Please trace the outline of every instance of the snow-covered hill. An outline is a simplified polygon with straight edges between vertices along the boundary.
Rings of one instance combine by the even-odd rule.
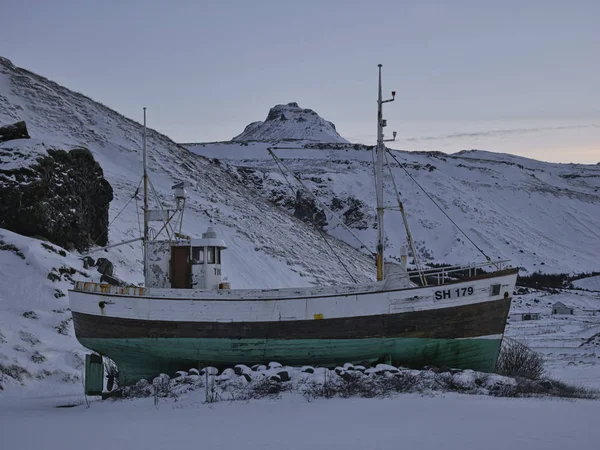
[[[223,257],[224,275],[234,288],[282,287],[348,283],[353,280],[330,249],[331,245],[354,279],[365,281],[374,277],[374,265],[371,259],[345,244],[329,237],[326,243],[319,232],[272,204],[242,183],[220,162],[194,154],[159,133],[148,130],[148,147],[151,182],[165,204],[172,202],[171,187],[176,181],[187,181],[190,186],[183,232],[198,237],[211,224],[229,246]],[[0,58],[0,125],[25,120],[31,138],[0,143],[0,170],[28,164],[51,148],[67,150],[77,146],[88,147],[103,169],[105,177],[115,190],[110,209],[109,244],[139,237],[141,197],[133,198],[141,179],[141,125],[94,101],[35,74],[16,67],[6,59]],[[25,367],[30,375],[23,375],[23,382],[35,380],[38,373],[53,373],[58,369],[57,360],[66,361],[61,369],[73,376],[79,373],[81,361],[68,356],[73,352],[81,354],[83,350],[73,336],[71,323],[67,320],[61,330],[71,336],[64,337],[56,329],[69,314],[52,312],[67,308],[66,298],[54,296],[54,282],[48,278],[53,268],[75,269],[72,279],[85,279],[81,263],[71,255],[57,257],[50,262],[39,240],[19,236],[0,229],[1,239],[7,244],[0,247],[0,367]],[[141,247],[138,243],[110,249],[92,257],[104,256],[114,263],[117,276],[135,284],[142,281]],[[0,369],[0,385],[16,381]],[[42,357],[33,362],[31,350],[37,348]],[[57,288],[66,293],[65,279],[62,275]],[[23,352],[29,345],[21,336],[39,343]],[[25,255],[25,261],[15,254],[17,250]]]
[[[275,207],[241,183],[216,161],[193,154],[161,134],[148,130],[148,148],[151,182],[165,203],[171,203],[171,187],[175,181],[187,181],[190,186],[183,232],[197,236],[212,224],[230,246],[225,255],[225,271],[234,287],[285,286],[316,283],[336,283],[349,280],[348,275],[328,247],[318,232]],[[0,145],[3,151],[0,167],[12,167],[50,148],[70,149],[75,146],[84,146],[90,149],[102,167],[106,178],[113,187],[115,197],[110,208],[110,244],[139,236],[138,212],[135,207],[127,209],[117,217],[118,213],[134,194],[141,178],[141,125],[80,94],[75,93],[42,77],[15,67],[7,59],[0,59],[0,124],[25,120],[32,138],[5,142]],[[116,259],[118,274],[128,280],[142,281],[139,271],[142,250],[138,247],[133,251],[120,248],[108,250],[108,258]],[[372,260],[358,256],[352,248],[331,240],[347,264],[352,261],[353,275],[363,279],[367,278],[372,270]]]
[[[390,165],[404,204],[421,259],[426,262],[445,263],[459,263],[469,260],[484,260],[483,256],[452,224],[427,196],[427,192],[483,251],[492,258],[506,258],[530,272],[587,272],[600,269],[600,165],[548,163],[515,156],[474,150],[450,155],[436,152],[393,152],[399,163],[389,158]],[[349,144],[319,144],[303,141],[274,143],[240,142],[205,144],[185,144],[193,152],[228,163],[241,181],[260,191],[265,198],[292,209],[298,185],[288,173],[291,189],[266,147],[287,147],[274,151],[287,166],[301,178],[324,203],[338,214],[371,248],[375,248],[376,230],[374,208],[373,157],[371,147]],[[407,242],[399,211],[387,211],[385,224],[389,257],[398,257],[400,246]],[[328,217],[327,232],[353,245],[359,245],[334,217]],[[397,207],[393,186],[389,177],[386,181],[387,206]]]
[[[338,134],[334,124],[323,119],[314,110],[300,108],[297,103],[293,102],[283,105],[277,105],[271,108],[264,122],[259,121],[249,124],[241,134],[232,139],[239,142],[255,141],[294,140],[302,139],[312,141],[338,143],[348,143],[345,139]]]

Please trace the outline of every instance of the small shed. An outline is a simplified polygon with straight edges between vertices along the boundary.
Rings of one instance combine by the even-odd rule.
[[[569,307],[560,301],[555,303],[552,306],[552,314],[555,315],[559,314],[566,315],[573,315],[573,308]]]

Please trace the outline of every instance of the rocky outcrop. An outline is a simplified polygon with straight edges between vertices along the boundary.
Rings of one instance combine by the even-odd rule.
[[[26,124],[23,120],[15,123],[11,125],[0,126],[0,142],[10,141],[16,139],[29,139],[30,137],[27,130]]]
[[[90,151],[84,148],[78,148],[70,151],[58,150],[47,150],[48,155],[39,157],[33,165],[5,170],[0,169],[0,228],[4,228],[26,236],[38,236],[46,238],[53,243],[68,249],[87,250],[91,244],[106,245],[108,241],[108,214],[109,204],[113,197],[112,187],[104,177],[102,169],[94,159]]]
[[[327,225],[327,219],[323,209],[318,208],[313,197],[312,197],[300,190],[298,190],[296,194],[296,201],[294,207],[294,216],[299,219],[314,226],[319,229],[323,230]]]

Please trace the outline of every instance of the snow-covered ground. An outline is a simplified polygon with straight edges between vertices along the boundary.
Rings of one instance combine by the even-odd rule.
[[[600,292],[573,290],[561,290],[556,293],[534,290],[530,293],[514,296],[505,336],[518,340],[545,356],[547,370],[552,377],[577,385],[600,388]],[[552,315],[552,305],[559,301],[573,309],[573,315]],[[522,321],[521,313],[539,313],[539,320]],[[580,283],[586,283],[583,278]]]
[[[600,291],[600,276],[592,276],[594,277],[589,277],[574,281],[573,285],[578,288],[593,291]]]
[[[240,448],[255,449],[388,449],[393,448],[462,450],[467,449],[504,450],[508,449],[555,450],[594,448],[600,440],[600,429],[596,425],[596,419],[600,413],[600,402],[583,400],[502,399],[454,394],[428,396],[406,394],[384,399],[367,399],[359,398],[306,401],[302,396],[289,394],[275,400],[267,399],[244,402],[224,402],[207,404],[196,398],[175,401],[161,399],[156,407],[152,398],[121,402],[93,402],[88,409],[84,405],[59,409],[55,406],[84,401],[79,397],[51,397],[46,393],[38,396],[5,398],[0,404],[0,435],[3,448],[18,449],[45,448],[67,450],[71,449],[104,450],[108,448],[137,450],[168,449],[199,446],[216,450]]]
[[[7,389],[39,384],[50,385],[70,384],[80,385],[84,359],[83,349],[74,338],[67,292],[72,286],[72,280],[82,279],[99,282],[100,274],[96,271],[84,270],[81,261],[75,256],[49,243],[21,236],[0,228],[0,388]]]

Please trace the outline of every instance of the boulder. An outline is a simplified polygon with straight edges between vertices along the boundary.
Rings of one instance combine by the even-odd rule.
[[[84,269],[88,269],[96,265],[96,264],[95,260],[91,257],[89,256],[87,256],[82,259]]]
[[[282,382],[290,381],[290,379],[291,379],[288,371],[279,371],[281,372],[277,372],[277,374]]]
[[[251,375],[247,373],[243,373],[241,376],[246,380],[246,382],[250,383],[252,380]]]
[[[239,364],[234,367],[235,374],[239,376],[245,373],[250,373],[252,369],[251,370],[248,366],[241,364]]]
[[[26,139],[30,138],[27,129],[25,121],[21,121],[15,123],[11,125],[0,126],[0,142],[2,142],[17,139]]]
[[[114,275],[114,266],[112,262],[111,262],[106,258],[99,258],[96,262],[96,264],[98,272],[109,277],[113,277]]]
[[[0,227],[27,236],[42,237],[59,246],[84,252],[93,244],[104,246],[108,243],[108,214],[109,204],[113,197],[113,189],[103,175],[102,169],[88,149],[78,148],[70,151],[58,150],[48,150],[48,155],[39,157],[31,166],[6,170],[0,169]]]

